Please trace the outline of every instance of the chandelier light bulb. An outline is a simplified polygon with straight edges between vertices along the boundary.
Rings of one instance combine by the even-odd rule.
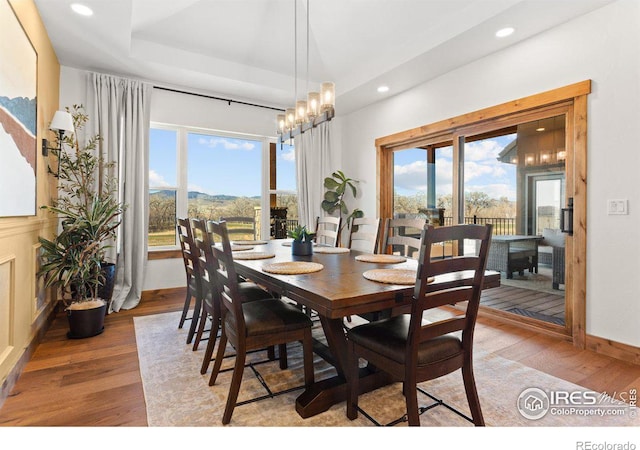
[[[286,111],[286,125],[287,129],[291,130],[295,128],[295,108],[287,108]]]
[[[322,112],[333,109],[335,105],[335,84],[332,82],[324,82],[321,86],[321,108]]]
[[[286,115],[284,114],[278,114],[277,117],[277,130],[278,134],[282,134],[285,132],[286,128]]]
[[[319,115],[320,109],[320,93],[316,92],[309,92],[307,100],[307,115],[309,119],[312,119]]]
[[[296,125],[300,125],[306,122],[307,120],[307,104],[306,100],[300,100],[296,102],[296,104],[295,121]]]

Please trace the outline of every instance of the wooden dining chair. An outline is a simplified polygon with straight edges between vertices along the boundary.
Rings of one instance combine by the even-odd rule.
[[[228,425],[233,414],[242,380],[247,352],[273,345],[280,346],[280,355],[287,354],[282,350],[289,342],[302,342],[304,366],[304,383],[308,388],[314,381],[312,327],[312,320],[293,305],[277,298],[268,298],[257,301],[247,302],[243,293],[240,289],[234,265],[226,223],[210,221],[207,226],[215,241],[222,243],[212,247],[214,255],[220,266],[216,272],[218,285],[222,306],[222,331],[212,372],[209,382],[210,386],[214,385],[219,372],[228,341],[236,350],[235,364],[222,422]]]
[[[244,240],[255,240],[257,236],[255,218],[253,217],[229,216],[231,217],[223,217],[219,220],[227,222],[227,228],[231,239]]]
[[[358,416],[358,372],[359,358],[363,358],[376,368],[390,374],[394,380],[402,381],[409,425],[416,426],[420,424],[417,394],[417,383],[437,378],[461,368],[464,386],[473,422],[476,426],[483,426],[484,422],[473,373],[473,338],[493,225],[461,225],[435,228],[428,225],[423,229],[416,282],[410,313],[397,315],[389,318],[354,327],[347,331],[348,347],[348,365],[346,371],[348,384],[347,417],[353,420]],[[452,240],[475,240],[475,254],[442,259],[431,259],[432,244]],[[470,285],[438,290],[436,285],[429,287],[431,277],[470,270],[474,278]],[[462,315],[430,323],[423,322],[423,313],[428,310],[456,303],[465,309]]]
[[[200,269],[198,265],[198,252],[195,245],[192,226],[191,222],[189,218],[178,218],[176,226],[184,264],[186,276],[186,296],[179,324],[179,329],[183,328],[185,321],[190,320],[190,327],[187,336],[187,345],[192,342],[197,326],[200,315],[202,300],[202,283]],[[194,305],[191,317],[187,317],[193,300]]]
[[[364,218],[353,218],[351,223],[348,247],[353,250],[355,250],[373,254],[377,252],[378,243],[380,235],[380,218]]]
[[[426,219],[420,218],[386,218],[384,225],[384,231],[381,249],[381,253],[398,254],[416,259],[420,246],[420,234],[426,223]]]
[[[326,216],[322,217],[318,216],[316,220],[315,233],[315,240],[316,244],[334,247],[338,246],[340,239],[340,235],[342,219],[341,217]]]
[[[198,256],[201,275],[203,292],[202,311],[192,350],[197,351],[204,334],[208,320],[211,319],[211,326],[201,368],[201,374],[205,374],[210,364],[221,323],[221,304],[216,274],[219,265],[213,253],[212,247],[215,243],[205,220],[193,219],[193,223],[195,243],[198,250]],[[269,293],[257,284],[245,281],[239,283],[239,290],[242,294],[244,301],[253,301],[271,297]]]

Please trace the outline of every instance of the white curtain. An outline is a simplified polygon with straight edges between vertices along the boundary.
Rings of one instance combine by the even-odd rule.
[[[111,259],[116,261],[116,279],[110,312],[133,308],[139,303],[142,291],[144,272],[147,259],[148,201],[148,142],[152,85],[138,81],[95,73],[89,73],[87,111],[93,131],[101,136],[100,150],[106,160],[115,162],[118,171],[120,199],[126,206],[121,225],[118,229],[118,243],[112,250]]]
[[[324,178],[331,175],[333,171],[332,152],[332,122],[324,122],[316,127],[295,137],[294,145],[295,151],[298,198],[299,223],[311,230],[315,229],[316,217],[324,215],[321,206],[324,195]]]

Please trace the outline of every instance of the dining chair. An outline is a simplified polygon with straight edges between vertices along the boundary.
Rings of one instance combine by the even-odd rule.
[[[334,247],[338,246],[340,239],[340,235],[342,219],[341,217],[326,216],[322,217],[316,217],[315,236],[315,240],[316,244]]]
[[[207,321],[211,318],[211,326],[201,368],[201,374],[205,374],[210,364],[221,323],[221,305],[219,291],[217,284],[216,271],[219,266],[211,248],[215,243],[205,221],[200,219],[193,219],[193,223],[195,243],[198,250],[198,255],[203,291],[202,312],[192,350],[197,351],[205,331]],[[270,297],[269,293],[258,285],[252,282],[245,281],[238,284],[241,293],[244,301],[254,301]]]
[[[409,257],[415,259],[420,248],[420,233],[426,223],[426,219],[422,218],[386,218],[384,225],[384,231],[381,249],[381,253],[386,253],[393,254],[398,253],[403,256]]]
[[[314,382],[312,327],[312,320],[293,305],[276,298],[266,298],[259,301],[247,302],[238,284],[238,278],[235,270],[226,223],[210,221],[207,226],[215,242],[222,244],[212,246],[214,255],[219,264],[216,275],[222,306],[222,331],[214,364],[209,382],[210,386],[214,385],[220,369],[226,346],[228,341],[234,348],[236,352],[234,368],[222,422],[228,424],[235,408],[244,370],[247,352],[277,344],[281,350],[290,342],[302,342],[303,349],[304,383],[307,388]],[[281,351],[280,355],[287,354]]]
[[[396,315],[392,317],[354,327],[347,331],[348,347],[348,360],[346,372],[348,388],[347,417],[352,420],[356,418],[360,410],[358,406],[358,381],[359,358],[363,358],[371,365],[389,374],[393,380],[402,381],[409,426],[420,426],[417,394],[418,390],[417,383],[431,380],[461,369],[464,387],[473,422],[477,426],[483,426],[484,422],[473,373],[473,338],[493,225],[460,225],[435,228],[427,224],[421,234],[422,242],[419,255],[416,281],[410,313]],[[445,259],[431,259],[432,244],[452,240],[465,240],[465,247],[474,241],[474,253]],[[436,284],[429,286],[435,276],[469,270],[474,276],[471,284],[453,288],[438,288]],[[463,308],[463,314],[430,323],[423,320],[423,313],[431,309],[455,304]]]
[[[219,220],[227,222],[228,231],[230,236],[237,236],[237,240],[255,240],[257,236],[255,218],[253,217],[229,216],[231,217],[223,217]]]
[[[187,336],[187,345],[192,342],[197,326],[200,315],[202,300],[202,282],[200,274],[200,269],[198,265],[197,249],[196,249],[191,221],[189,218],[178,218],[176,227],[181,249],[186,275],[186,296],[179,324],[179,329],[183,328],[185,321],[190,320],[190,327]],[[191,306],[192,300],[195,300],[191,317],[187,317]]]
[[[351,249],[373,254],[377,252],[378,242],[380,235],[380,218],[364,218],[353,218],[351,223],[348,247]]]

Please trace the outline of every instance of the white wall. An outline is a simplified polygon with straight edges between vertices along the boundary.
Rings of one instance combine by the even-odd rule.
[[[588,153],[587,334],[635,346],[640,346],[640,276],[640,185],[637,181],[640,158],[638,150],[640,114],[640,2],[633,0],[621,0],[512,47],[476,61],[411,90],[351,114],[343,122],[343,169],[350,176],[364,181],[359,205],[368,216],[376,212],[376,180],[375,139],[391,134],[588,79],[592,80],[592,93],[588,97]],[[629,199],[629,216],[608,216],[605,211],[606,199]]]

